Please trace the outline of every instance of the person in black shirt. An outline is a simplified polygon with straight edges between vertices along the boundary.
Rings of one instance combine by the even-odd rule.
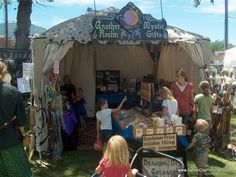
[[[24,127],[27,123],[27,118],[22,98],[20,94],[16,89],[16,88],[6,83],[5,79],[8,74],[7,67],[1,60],[0,63],[0,177],[9,177],[7,176],[16,177],[31,177],[32,173],[22,143],[22,137],[24,133]]]
[[[76,90],[75,86],[71,83],[70,77],[69,75],[65,75],[63,79],[64,83],[60,88],[61,93],[63,96],[67,96],[68,99],[69,97],[69,101],[72,101],[72,93],[76,94],[75,93],[75,89]]]

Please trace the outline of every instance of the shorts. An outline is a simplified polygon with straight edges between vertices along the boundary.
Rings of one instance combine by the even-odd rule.
[[[206,152],[196,153],[196,160],[195,160],[197,168],[206,168],[207,167],[208,159],[208,151],[204,151]]]
[[[111,136],[112,138],[113,134],[113,131],[112,130],[104,129],[106,130],[101,130],[101,139],[103,143],[106,142],[107,143]]]

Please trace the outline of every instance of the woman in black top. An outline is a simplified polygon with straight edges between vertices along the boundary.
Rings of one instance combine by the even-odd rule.
[[[0,177],[31,177],[32,173],[22,144],[22,136],[24,132],[24,127],[27,123],[27,118],[24,106],[23,101],[19,92],[15,88],[4,82],[5,77],[8,73],[7,70],[7,66],[0,60]]]

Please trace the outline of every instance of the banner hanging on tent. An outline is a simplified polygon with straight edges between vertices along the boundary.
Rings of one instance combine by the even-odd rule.
[[[166,29],[167,23],[165,19],[158,20],[154,18],[149,14],[142,14],[141,10],[135,6],[132,2],[131,2],[121,9],[119,13],[111,13],[104,17],[96,17],[92,22],[94,27],[93,36],[93,40],[102,40],[104,41],[109,40],[132,41],[161,41],[168,40],[168,34]]]

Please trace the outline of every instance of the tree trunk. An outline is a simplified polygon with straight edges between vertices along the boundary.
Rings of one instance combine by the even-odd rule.
[[[16,38],[16,48],[19,49],[29,49],[30,45],[30,41],[29,36],[30,32],[31,22],[30,18],[32,10],[32,0],[19,0],[18,10],[17,15],[17,21]]]

